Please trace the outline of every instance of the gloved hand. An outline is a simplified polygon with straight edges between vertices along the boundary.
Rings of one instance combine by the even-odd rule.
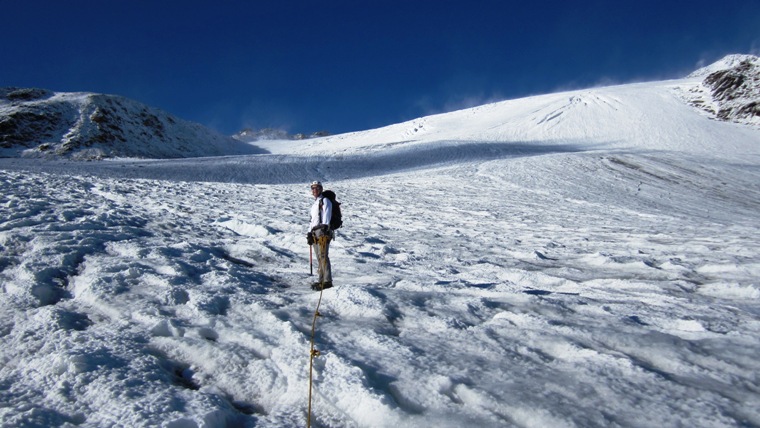
[[[308,245],[313,245],[314,243],[314,236],[312,232],[308,232],[310,233],[307,233],[307,241]]]

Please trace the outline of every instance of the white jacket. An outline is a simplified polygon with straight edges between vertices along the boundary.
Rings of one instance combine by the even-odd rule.
[[[309,231],[313,230],[313,228],[321,224],[325,224],[329,226],[332,214],[332,204],[330,200],[320,195],[315,201],[311,208],[310,215],[311,213],[311,223],[310,221]],[[322,203],[321,218],[320,215],[320,200]]]

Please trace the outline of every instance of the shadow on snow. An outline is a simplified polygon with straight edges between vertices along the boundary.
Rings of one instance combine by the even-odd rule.
[[[328,180],[350,179],[385,175],[404,171],[457,165],[463,163],[563,153],[581,152],[589,149],[570,144],[555,144],[496,142],[441,141],[429,143],[412,143],[408,145],[380,150],[372,147],[363,152],[348,154],[308,156],[296,155],[255,155],[163,160],[127,160],[95,162],[49,161],[25,159],[0,159],[0,168],[52,172],[86,174],[118,178],[162,179],[176,181],[199,181],[262,184],[295,184],[315,179]]]

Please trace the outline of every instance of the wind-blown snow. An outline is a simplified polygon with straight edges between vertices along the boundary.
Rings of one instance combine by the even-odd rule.
[[[302,426],[306,424],[310,329],[319,294],[309,290],[309,252],[305,240],[310,180],[324,180],[343,203],[344,224],[331,250],[336,286],[324,292],[317,326],[313,414],[314,426],[695,426],[760,426],[760,282],[760,133],[755,127],[712,120],[681,100],[695,78],[562,93],[503,102],[363,132],[297,142],[259,142],[271,155],[162,161],[44,162],[21,159],[0,159],[0,281],[0,421],[7,426]]]

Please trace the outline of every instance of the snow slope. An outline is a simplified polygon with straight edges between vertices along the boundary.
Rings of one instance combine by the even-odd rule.
[[[601,88],[513,100],[362,132],[299,142],[262,142],[269,155],[150,161],[125,160],[81,163],[0,158],[0,282],[0,423],[5,426],[231,426],[286,427],[306,425],[311,320],[320,295],[309,290],[309,255],[305,240],[310,180],[322,179],[343,201],[344,224],[331,250],[336,287],[323,292],[315,340],[321,356],[315,359],[313,426],[463,427],[760,426],[760,282],[760,131],[752,126],[718,121],[683,100],[700,79],[689,79]]]
[[[733,157],[735,153],[757,154],[756,130],[751,127],[737,127],[727,123],[712,123],[706,127],[704,118],[695,113],[695,108],[683,102],[690,90],[702,84],[699,78],[663,82],[637,84],[560,93],[495,103],[456,112],[426,117],[379,129],[329,137],[305,142],[259,142],[260,146],[274,153],[303,153],[331,155],[345,155],[368,152],[396,150],[444,141],[491,144],[495,147],[506,144],[515,146],[526,145],[533,147],[580,147],[584,149],[621,150],[679,151],[702,155],[721,156],[723,151],[716,151],[716,140],[721,144],[731,144],[727,154]]]

